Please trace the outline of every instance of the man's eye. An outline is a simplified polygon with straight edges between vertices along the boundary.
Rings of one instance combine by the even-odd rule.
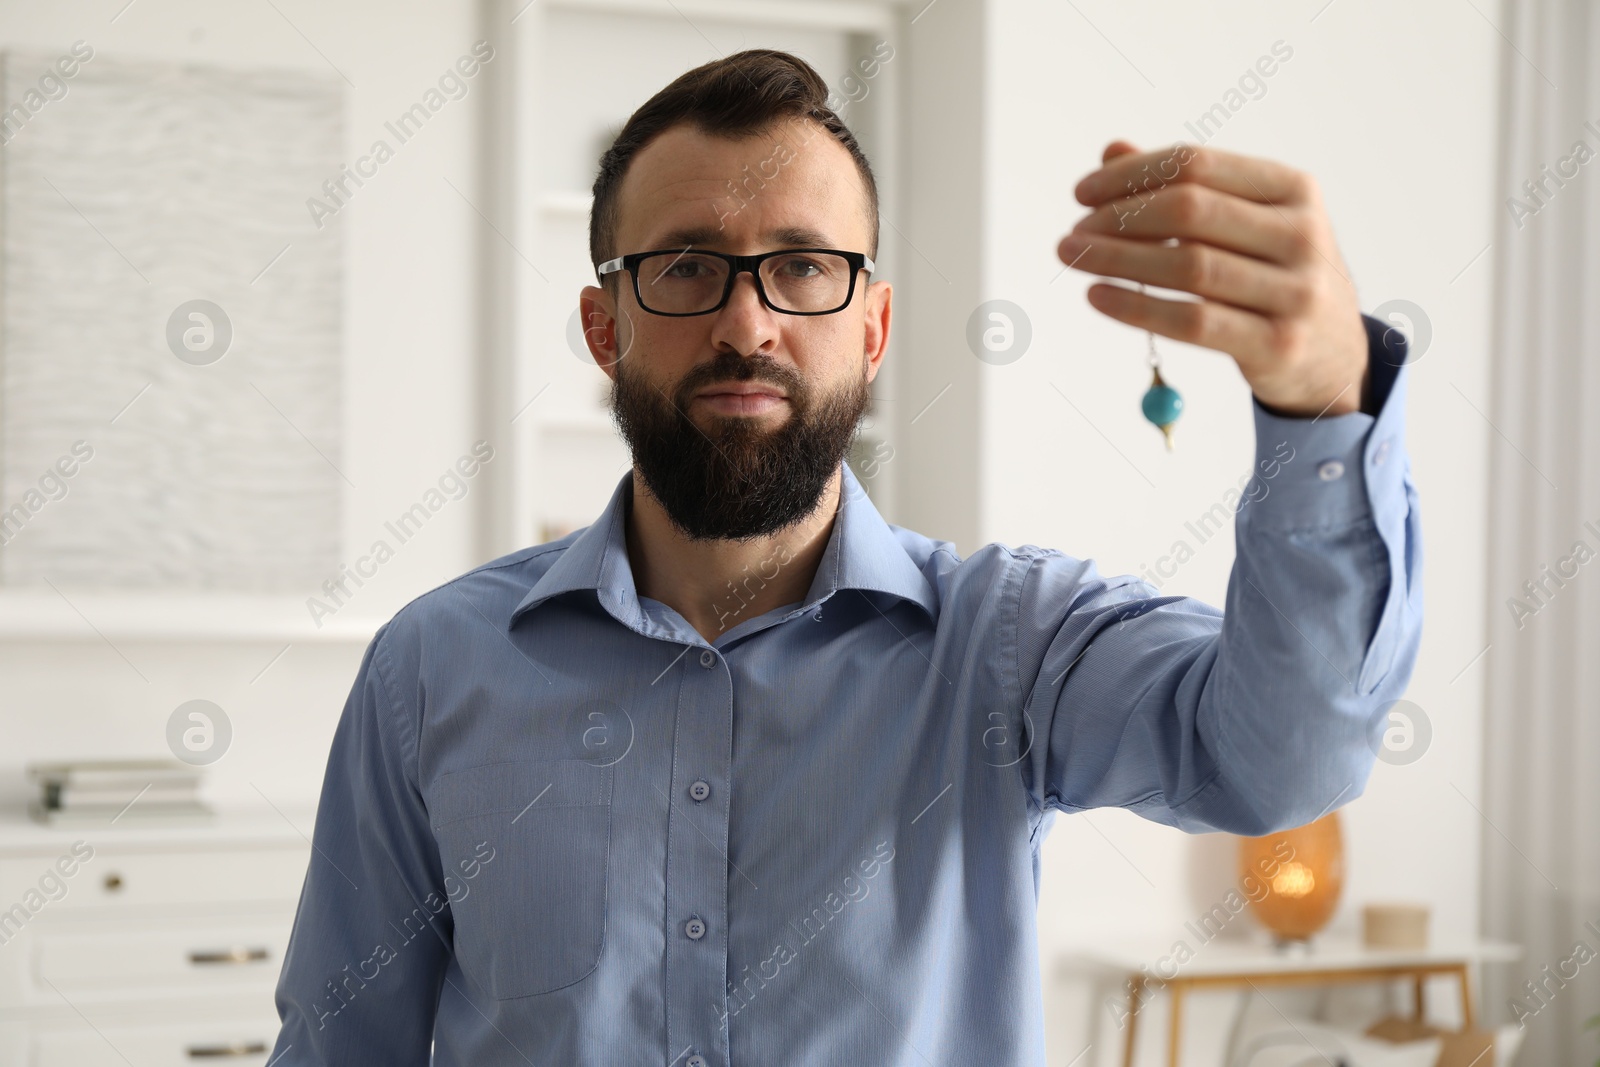
[[[814,260],[796,258],[784,261],[783,271],[792,277],[801,278],[812,277],[822,269]]]

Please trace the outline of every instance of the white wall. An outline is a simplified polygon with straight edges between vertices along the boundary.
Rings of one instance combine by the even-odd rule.
[[[341,466],[350,481],[343,518],[346,559],[381,535],[383,521],[407,509],[472,442],[475,241],[484,223],[445,180],[471,196],[478,185],[476,109],[483,95],[475,84],[464,99],[451,101],[358,191],[334,222],[345,227],[346,450]],[[0,758],[0,793],[17,794],[24,761],[72,756],[166,755],[165,722],[175,706],[194,697],[216,701],[231,718],[236,736],[228,754],[211,768],[213,796],[259,802],[258,788],[280,804],[299,805],[314,801],[336,720],[365,641],[292,641],[268,624],[241,640],[141,641],[140,624],[114,625],[89,610],[111,645],[84,626],[72,640],[41,640],[10,636],[0,643],[6,747]],[[481,36],[495,42],[498,29],[478,27],[474,3],[275,0],[275,4],[216,5],[190,0],[99,0],[95,3],[47,5],[0,0],[0,48],[46,49],[53,54],[82,39],[95,49],[95,63],[127,58],[342,72],[347,79],[346,160],[352,161],[386,133],[383,124],[410,106]],[[386,617],[400,604],[473,563],[471,494],[433,517],[336,618]],[[204,632],[210,623],[198,612],[187,625]],[[31,121],[48,122],[48,108]]]
[[[1435,734],[1427,756],[1407,767],[1378,764],[1365,795],[1344,809],[1349,879],[1335,926],[1355,930],[1360,903],[1380,898],[1431,903],[1438,937],[1469,936],[1477,930],[1482,662],[1461,673],[1486,643],[1483,613],[1488,425],[1472,406],[1487,410],[1490,256],[1462,272],[1491,239],[1498,36],[1470,7],[1437,0],[1399,6],[1367,0],[1278,4],[1240,0],[1201,6],[1002,0],[988,6],[982,297],[1014,300],[1032,317],[1033,348],[1016,364],[977,367],[981,390],[979,540],[1029,542],[1096,559],[1105,573],[1135,572],[1169,549],[1187,521],[1211,506],[1251,466],[1253,438],[1248,388],[1228,356],[1158,340],[1167,374],[1188,400],[1172,454],[1137,409],[1148,380],[1144,336],[1097,313],[1083,298],[1091,279],[1075,270],[1059,278],[1054,243],[1085,211],[1070,191],[1116,137],[1146,148],[1199,139],[1186,128],[1281,39],[1294,54],[1208,143],[1229,150],[1281,160],[1317,176],[1365,311],[1396,297],[1419,303],[1433,320],[1433,346],[1411,369],[1408,442],[1423,515],[1427,602],[1422,652],[1407,698],[1422,706]],[[1228,838],[1191,838],[1117,810],[1059,820],[1046,846],[1041,938],[1048,949],[1066,949],[1084,937],[1122,929],[1177,936],[1224,891],[1232,855]],[[1222,604],[1233,553],[1232,534],[1207,543],[1163,590]],[[1067,1064],[1084,1046],[1081,991],[1066,990],[1056,1005],[1051,1062]],[[1191,1014],[1194,1051],[1205,1048],[1206,1011]],[[1145,1053],[1161,1047],[1159,1019],[1146,1019]],[[1061,398],[1052,382],[1095,422],[1092,427]],[[935,6],[916,25],[943,17]]]

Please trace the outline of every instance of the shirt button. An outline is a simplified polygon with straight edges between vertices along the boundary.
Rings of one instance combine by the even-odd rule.
[[[1317,469],[1318,477],[1324,481],[1332,481],[1341,477],[1345,469],[1343,463],[1337,460],[1328,460],[1319,465]]]
[[[686,1063],[686,1067],[707,1067],[708,1062],[705,1057],[696,1054],[689,1057]]]
[[[693,940],[699,940],[706,934],[706,925],[699,917],[689,919],[685,924],[684,929],[687,936]]]
[[[1379,465],[1383,464],[1388,454],[1390,445],[1388,439],[1384,439],[1378,443],[1373,452],[1372,461],[1374,465]]]
[[[696,780],[689,788],[689,794],[694,801],[698,802],[703,801],[710,796],[711,789],[708,783],[702,780]]]
[[[703,651],[700,656],[700,662],[702,666],[709,669],[715,665],[716,661],[716,657],[715,653],[708,649]]]

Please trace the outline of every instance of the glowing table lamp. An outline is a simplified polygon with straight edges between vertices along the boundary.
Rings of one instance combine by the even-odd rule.
[[[1256,918],[1280,942],[1304,942],[1327,924],[1336,909],[1344,884],[1344,851],[1341,825],[1336,810],[1304,826],[1272,835],[1240,838],[1240,872],[1265,886],[1265,892],[1251,897],[1251,907]]]

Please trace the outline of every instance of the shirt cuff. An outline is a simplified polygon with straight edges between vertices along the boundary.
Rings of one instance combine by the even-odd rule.
[[[1383,528],[1407,508],[1402,478],[1406,461],[1404,450],[1404,408],[1408,351],[1404,335],[1387,323],[1362,314],[1368,340],[1369,380],[1367,401],[1362,410],[1336,416],[1298,417],[1274,415],[1252,396],[1256,437],[1256,465],[1237,517],[1260,531],[1291,531],[1343,525],[1371,517]]]

